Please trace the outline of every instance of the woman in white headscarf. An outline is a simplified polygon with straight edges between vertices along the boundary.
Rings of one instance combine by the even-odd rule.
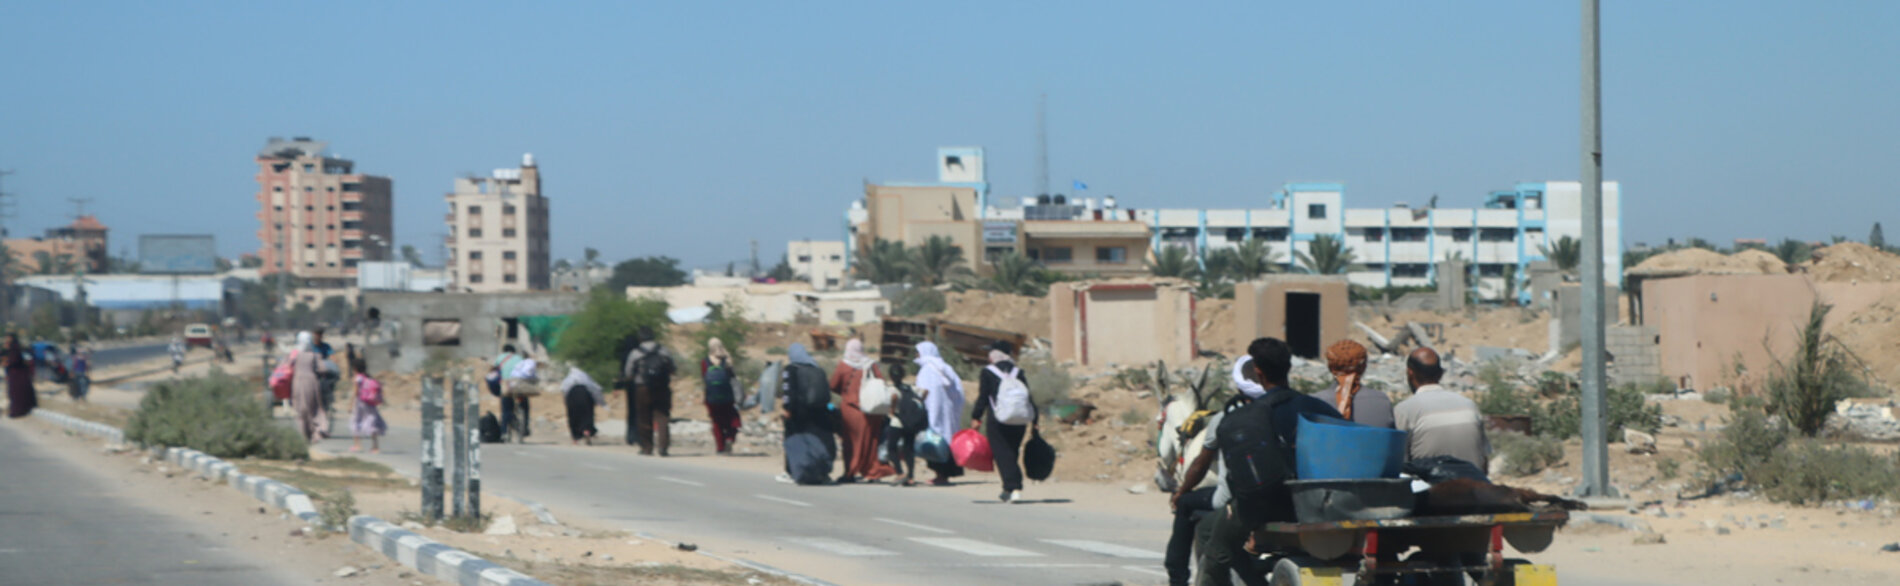
[[[863,382],[866,378],[883,379],[876,367],[876,360],[865,353],[861,339],[853,338],[847,342],[839,365],[834,369],[829,382],[833,393],[840,395],[840,416],[842,424],[845,470],[838,482],[847,483],[859,480],[874,481],[895,474],[894,468],[877,459],[877,444],[888,421],[887,416],[866,414],[861,408],[860,393]]]
[[[307,331],[297,333],[296,348],[288,359],[292,362],[291,395],[291,404],[296,414],[298,429],[306,440],[313,443],[327,437],[328,418],[322,409],[322,396],[318,368],[322,358],[315,348],[313,335]]]
[[[942,358],[937,346],[929,341],[916,344],[917,357],[914,362],[918,365],[915,387],[918,392],[922,394],[928,416],[929,428],[947,441],[962,429],[965,393],[960,377]],[[935,486],[948,486],[951,478],[963,475],[963,469],[953,461],[927,463],[936,476],[930,483]]]

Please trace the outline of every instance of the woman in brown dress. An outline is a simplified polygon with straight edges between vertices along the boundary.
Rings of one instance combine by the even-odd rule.
[[[37,398],[33,382],[34,374],[32,364],[23,351],[17,334],[9,334],[3,352],[0,352],[0,364],[4,365],[8,402],[8,418],[19,418],[28,416],[37,406]]]
[[[860,407],[859,393],[863,377],[883,379],[875,366],[875,359],[864,353],[862,341],[854,338],[847,342],[842,360],[831,376],[830,385],[834,393],[841,395],[840,415],[843,423],[845,470],[838,482],[873,481],[895,474],[895,470],[877,459],[877,444],[882,438],[887,416],[865,414]]]
[[[297,334],[297,348],[292,355],[291,404],[295,411],[299,431],[306,440],[311,443],[327,437],[328,417],[322,410],[321,391],[318,369],[321,357],[315,348],[313,335],[306,331]]]

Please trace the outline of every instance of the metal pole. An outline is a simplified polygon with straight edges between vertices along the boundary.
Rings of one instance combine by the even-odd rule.
[[[467,442],[468,448],[466,453],[468,514],[472,518],[478,519],[482,516],[480,501],[481,468],[480,452],[479,423],[467,425]],[[480,393],[471,389],[467,394],[467,401],[459,407],[465,412],[465,419],[470,422],[480,422]],[[472,386],[464,375],[462,384]]]
[[[1603,285],[1605,281],[1602,206],[1602,169],[1600,65],[1598,0],[1582,0],[1581,181],[1582,226],[1581,341],[1583,351],[1581,379],[1581,429],[1583,441],[1582,464],[1582,483],[1576,492],[1582,497],[1615,497],[1615,489],[1609,484],[1604,353],[1605,322]]]
[[[468,460],[467,456],[469,445],[464,405],[468,391],[466,381],[457,380],[452,383],[452,390],[450,395],[449,408],[452,425],[451,439],[453,451],[452,486],[452,516],[459,518],[464,517],[467,496]]]
[[[422,500],[421,508],[423,517],[431,521],[440,521],[443,516],[443,461],[446,457],[443,448],[443,379],[435,377],[424,377],[422,388],[422,448],[421,452]]]

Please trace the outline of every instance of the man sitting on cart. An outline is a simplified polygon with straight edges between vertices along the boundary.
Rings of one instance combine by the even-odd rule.
[[[1287,383],[1291,365],[1291,350],[1283,340],[1261,337],[1248,346],[1248,359],[1260,385],[1242,385],[1241,391],[1246,398],[1229,404],[1210,424],[1206,447],[1190,465],[1170,504],[1177,504],[1185,492],[1200,484],[1222,453],[1235,449],[1220,441],[1220,427],[1234,420],[1248,425],[1247,418],[1264,416],[1282,445],[1284,464],[1290,467],[1298,420],[1302,414],[1311,413],[1340,417],[1338,411],[1325,401],[1293,391]],[[1282,487],[1247,502],[1233,502],[1235,492],[1228,487],[1229,475],[1224,462],[1213,503],[1215,511],[1203,518],[1197,530],[1197,540],[1202,546],[1201,584],[1230,585],[1230,576],[1235,569],[1247,585],[1267,585],[1265,575],[1251,567],[1252,557],[1245,550],[1245,545],[1258,522],[1294,521],[1291,492]],[[1258,515],[1236,515],[1237,508],[1258,511]],[[1274,471],[1278,477],[1292,478],[1292,470]],[[1276,405],[1269,411],[1255,411],[1269,406]]]
[[[1408,432],[1408,462],[1438,456],[1447,456],[1468,462],[1487,472],[1491,449],[1485,432],[1483,417],[1476,403],[1460,394],[1444,389],[1439,383],[1444,370],[1434,349],[1423,347],[1412,352],[1407,361],[1407,382],[1416,394],[1393,409],[1397,429]]]

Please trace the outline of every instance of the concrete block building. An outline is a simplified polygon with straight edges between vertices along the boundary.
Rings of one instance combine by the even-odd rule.
[[[549,246],[548,200],[542,193],[540,172],[531,154],[524,154],[521,166],[515,169],[497,169],[488,177],[464,177],[455,180],[453,191],[445,196],[448,206],[448,265],[452,292],[510,292],[541,291],[551,289],[551,268]]]
[[[299,286],[342,289],[353,285],[361,261],[388,260],[393,243],[392,183],[390,178],[356,173],[352,161],[328,155],[327,143],[300,136],[289,140],[273,137],[256,156],[261,250],[262,274],[288,273],[298,280]]]
[[[849,285],[846,245],[843,241],[828,241],[797,240],[787,243],[787,261],[799,279],[806,280],[818,291],[827,291],[842,288]]]

